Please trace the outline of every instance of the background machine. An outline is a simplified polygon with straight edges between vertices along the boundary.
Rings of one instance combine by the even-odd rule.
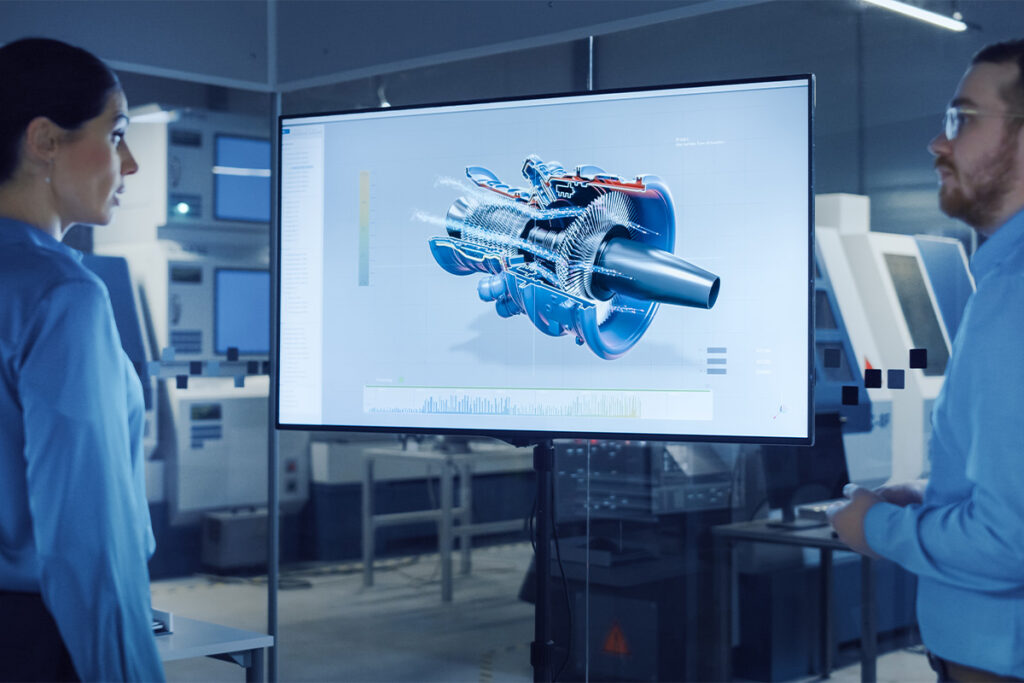
[[[973,288],[963,247],[958,240],[869,232],[867,198],[836,194],[817,198],[815,298],[816,445],[809,448],[615,441],[559,442],[556,466],[560,561],[551,570],[556,585],[565,577],[565,598],[559,601],[567,671],[597,680],[618,678],[698,680],[709,676],[696,652],[671,646],[673,642],[701,643],[686,636],[711,621],[707,530],[713,525],[771,515],[783,526],[822,522],[818,501],[838,498],[848,480],[866,486],[927,475],[928,419],[962,309]],[[817,614],[805,599],[793,606],[816,570],[817,555],[792,548],[745,546],[739,556],[737,673],[753,680],[776,680],[805,674],[819,651],[811,626]],[[913,624],[912,577],[892,566],[878,570],[879,632],[900,633]],[[859,634],[854,597],[835,592],[837,643],[854,641]],[[854,582],[858,564],[850,556],[836,559],[836,578]],[[928,348],[928,368],[910,368],[910,349]]]
[[[747,499],[765,501],[770,508],[797,508],[798,517],[822,519],[823,506],[813,502],[838,497],[846,480],[869,487],[928,476],[927,456],[931,407],[940,389],[951,342],[973,285],[962,243],[954,239],[870,232],[868,198],[850,195],[827,195],[816,198],[816,384],[815,388],[816,444],[808,449],[761,448],[761,468],[748,478]],[[755,680],[780,680],[807,674],[817,666],[817,633],[806,625],[816,623],[815,600],[807,600],[806,586],[817,569],[817,555],[796,549],[746,544],[739,553],[739,633],[734,668],[737,675]],[[913,577],[892,564],[876,566],[877,616],[883,647],[913,624]],[[859,607],[848,591],[833,589],[835,645],[857,642]],[[835,559],[835,585],[855,584],[857,563],[841,555]],[[747,506],[747,515],[764,515],[763,504]],[[918,367],[919,350],[926,349],[927,366]]]
[[[817,244],[848,326],[851,343],[863,373],[863,383],[858,384],[874,401],[883,387],[892,406],[891,439],[853,445],[855,450],[846,457],[849,465],[859,471],[874,472],[869,484],[886,480],[903,481],[926,477],[930,470],[927,455],[931,426],[931,408],[940,390],[955,333],[966,302],[975,288],[962,244],[956,239],[893,234],[869,230],[869,198],[850,195],[819,196]],[[876,441],[875,429],[862,441]],[[886,452],[887,467],[878,454]]]
[[[111,225],[93,231],[94,259],[123,260],[131,277],[108,283],[114,302],[131,303],[142,331],[142,355],[160,377],[153,388],[152,417],[155,427],[147,467],[148,494],[158,535],[158,553],[151,569],[154,575],[198,568],[198,562],[218,570],[254,566],[265,562],[270,326],[269,238],[271,149],[263,119],[198,110],[166,111],[155,105],[132,111],[132,123],[126,139],[141,167],[138,173],[126,178],[125,202]],[[281,438],[281,499],[284,512],[295,512],[309,496],[308,435],[293,433]],[[244,362],[244,376],[230,376],[221,365],[230,362]],[[193,532],[200,524],[204,529],[201,548]]]

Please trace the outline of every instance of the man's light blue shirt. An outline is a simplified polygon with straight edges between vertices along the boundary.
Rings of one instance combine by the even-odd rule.
[[[81,264],[81,255],[37,228],[0,217],[0,590],[39,592],[54,617],[81,680],[164,680],[152,632],[147,562],[155,547],[146,499],[143,451],[144,407],[139,380],[120,344],[107,290],[101,281]]]
[[[923,644],[943,659],[1005,675],[1024,677],[1024,214],[1022,210],[995,232],[975,253],[970,265],[978,288],[968,301],[955,341],[942,390],[932,413],[933,428],[930,445],[931,473],[923,504],[903,508],[883,502],[870,508],[864,523],[869,547],[919,576],[917,610]]]

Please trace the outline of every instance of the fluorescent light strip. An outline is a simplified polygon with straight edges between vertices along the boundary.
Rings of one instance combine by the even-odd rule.
[[[964,22],[948,17],[896,0],[863,0],[865,2],[950,30],[960,32],[966,30],[967,26]]]
[[[270,169],[259,169],[221,166],[213,166],[213,173],[219,175],[241,176],[250,177],[271,177],[271,173]]]

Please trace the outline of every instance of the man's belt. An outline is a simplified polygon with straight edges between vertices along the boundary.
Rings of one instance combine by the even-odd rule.
[[[1024,679],[1000,675],[995,673],[949,661],[929,652],[927,654],[930,666],[939,676],[942,683],[948,682],[953,683],[982,683],[1015,682],[1024,681]]]

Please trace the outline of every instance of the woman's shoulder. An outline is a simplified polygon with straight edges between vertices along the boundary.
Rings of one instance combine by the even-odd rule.
[[[82,264],[81,260],[67,251],[44,248],[31,244],[19,244],[0,250],[0,290],[5,292],[4,299],[26,302],[39,302],[52,292],[69,288],[77,289],[85,297],[92,289],[99,293],[104,291],[102,283],[96,275]]]

